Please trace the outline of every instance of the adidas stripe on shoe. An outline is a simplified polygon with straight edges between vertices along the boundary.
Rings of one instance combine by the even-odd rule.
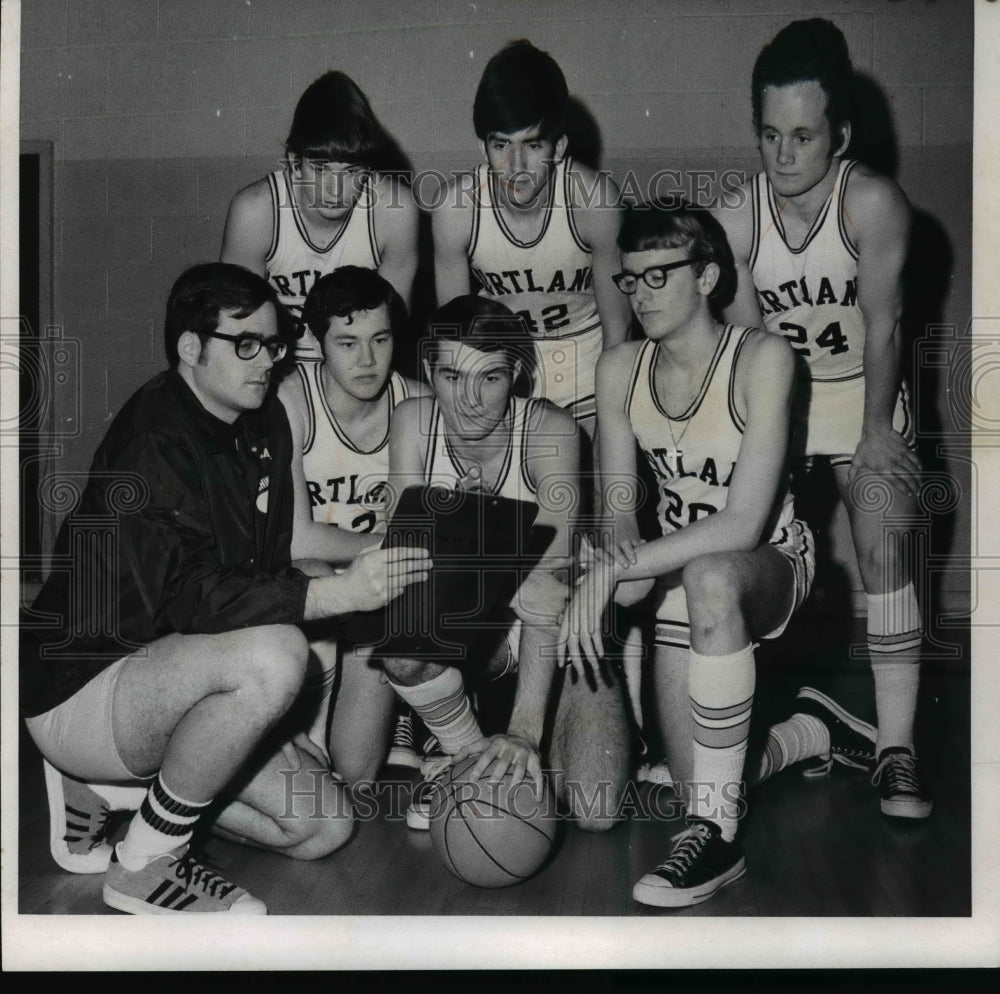
[[[64,870],[75,873],[101,873],[107,871],[112,851],[108,838],[116,826],[109,804],[85,783],[65,775],[43,758],[43,766],[49,810],[50,834],[50,852],[55,862]]]
[[[251,915],[267,915],[267,909],[263,903],[192,856],[186,844],[153,860],[140,870],[130,871],[118,860],[117,849],[113,852],[103,888],[103,901],[110,907],[135,915],[166,915],[192,913],[225,913]]]

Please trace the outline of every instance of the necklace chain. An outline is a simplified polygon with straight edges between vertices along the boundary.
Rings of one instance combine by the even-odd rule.
[[[665,404],[660,406],[666,420],[672,446],[671,450],[667,454],[668,465],[673,473],[677,473],[679,469],[679,460],[683,454],[680,445],[693,419],[693,414],[686,419],[683,428],[678,436],[673,432],[672,419],[666,409]],[[705,386],[705,380],[717,354],[721,343],[721,339],[715,348],[699,383],[697,391],[685,410],[689,410],[701,394]],[[659,351],[658,347],[652,359],[651,372],[653,376],[652,382],[655,388],[655,368]]]

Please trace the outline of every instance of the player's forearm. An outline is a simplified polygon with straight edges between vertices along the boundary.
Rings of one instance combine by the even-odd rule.
[[[611,290],[598,291],[596,295],[599,315],[601,321],[603,349],[609,349],[625,341],[627,337],[631,318],[631,312],[627,304],[623,308],[622,303],[625,299],[617,289],[612,286]],[[614,297],[609,296],[613,293]]]
[[[749,268],[745,265],[737,265],[737,287],[733,299],[724,312],[724,317],[726,321],[738,326],[749,327],[764,327],[762,316],[753,281]]]
[[[444,253],[435,254],[435,287],[437,300],[442,303],[446,302],[457,296],[469,294],[472,290],[467,258],[464,253],[458,256]]]
[[[332,525],[312,521],[294,529],[292,543],[292,559],[315,559],[331,563],[344,564],[351,562],[360,553],[370,548],[378,547],[381,541],[381,536],[372,534],[359,534]]]
[[[635,549],[636,562],[627,568],[619,567],[615,571],[618,582],[648,579],[665,575],[682,568],[696,558],[713,553],[752,550],[760,544],[765,520],[759,515],[733,513],[727,508],[676,531],[643,544]]]
[[[517,687],[507,734],[520,736],[530,742],[537,750],[543,734],[546,709],[555,670],[555,647],[559,629],[549,626],[524,624],[522,628],[519,655]]]
[[[890,429],[900,382],[900,341],[898,320],[893,317],[886,317],[885,324],[891,323],[892,329],[890,333],[875,334],[869,333],[866,339],[863,360],[865,387],[865,398],[863,418],[863,432],[886,430]]]
[[[631,309],[627,298],[617,289],[612,280],[612,274],[618,270],[618,257],[616,251],[611,259],[595,260],[593,270],[593,282],[596,306],[601,323],[604,349],[608,349],[626,340],[631,319]]]

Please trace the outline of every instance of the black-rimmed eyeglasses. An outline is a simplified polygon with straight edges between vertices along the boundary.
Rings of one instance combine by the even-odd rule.
[[[666,285],[669,271],[705,261],[697,258],[693,258],[667,264],[652,266],[638,274],[623,272],[613,275],[612,279],[619,290],[630,296],[636,292],[640,277],[650,289],[659,289]]]
[[[253,335],[242,335],[236,336],[212,331],[204,333],[211,337],[233,342],[236,355],[242,360],[251,360],[257,357],[262,348],[266,349],[272,361],[277,362],[284,358],[288,350],[288,342],[278,339],[271,339],[265,340]]]

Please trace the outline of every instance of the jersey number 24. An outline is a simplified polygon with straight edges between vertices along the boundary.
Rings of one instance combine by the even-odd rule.
[[[815,338],[814,345],[829,349],[832,356],[849,351],[849,345],[846,338],[843,334],[839,322],[832,322]],[[781,322],[778,327],[792,345],[796,352],[804,356],[810,356],[812,351],[808,346],[807,328],[791,322]]]

